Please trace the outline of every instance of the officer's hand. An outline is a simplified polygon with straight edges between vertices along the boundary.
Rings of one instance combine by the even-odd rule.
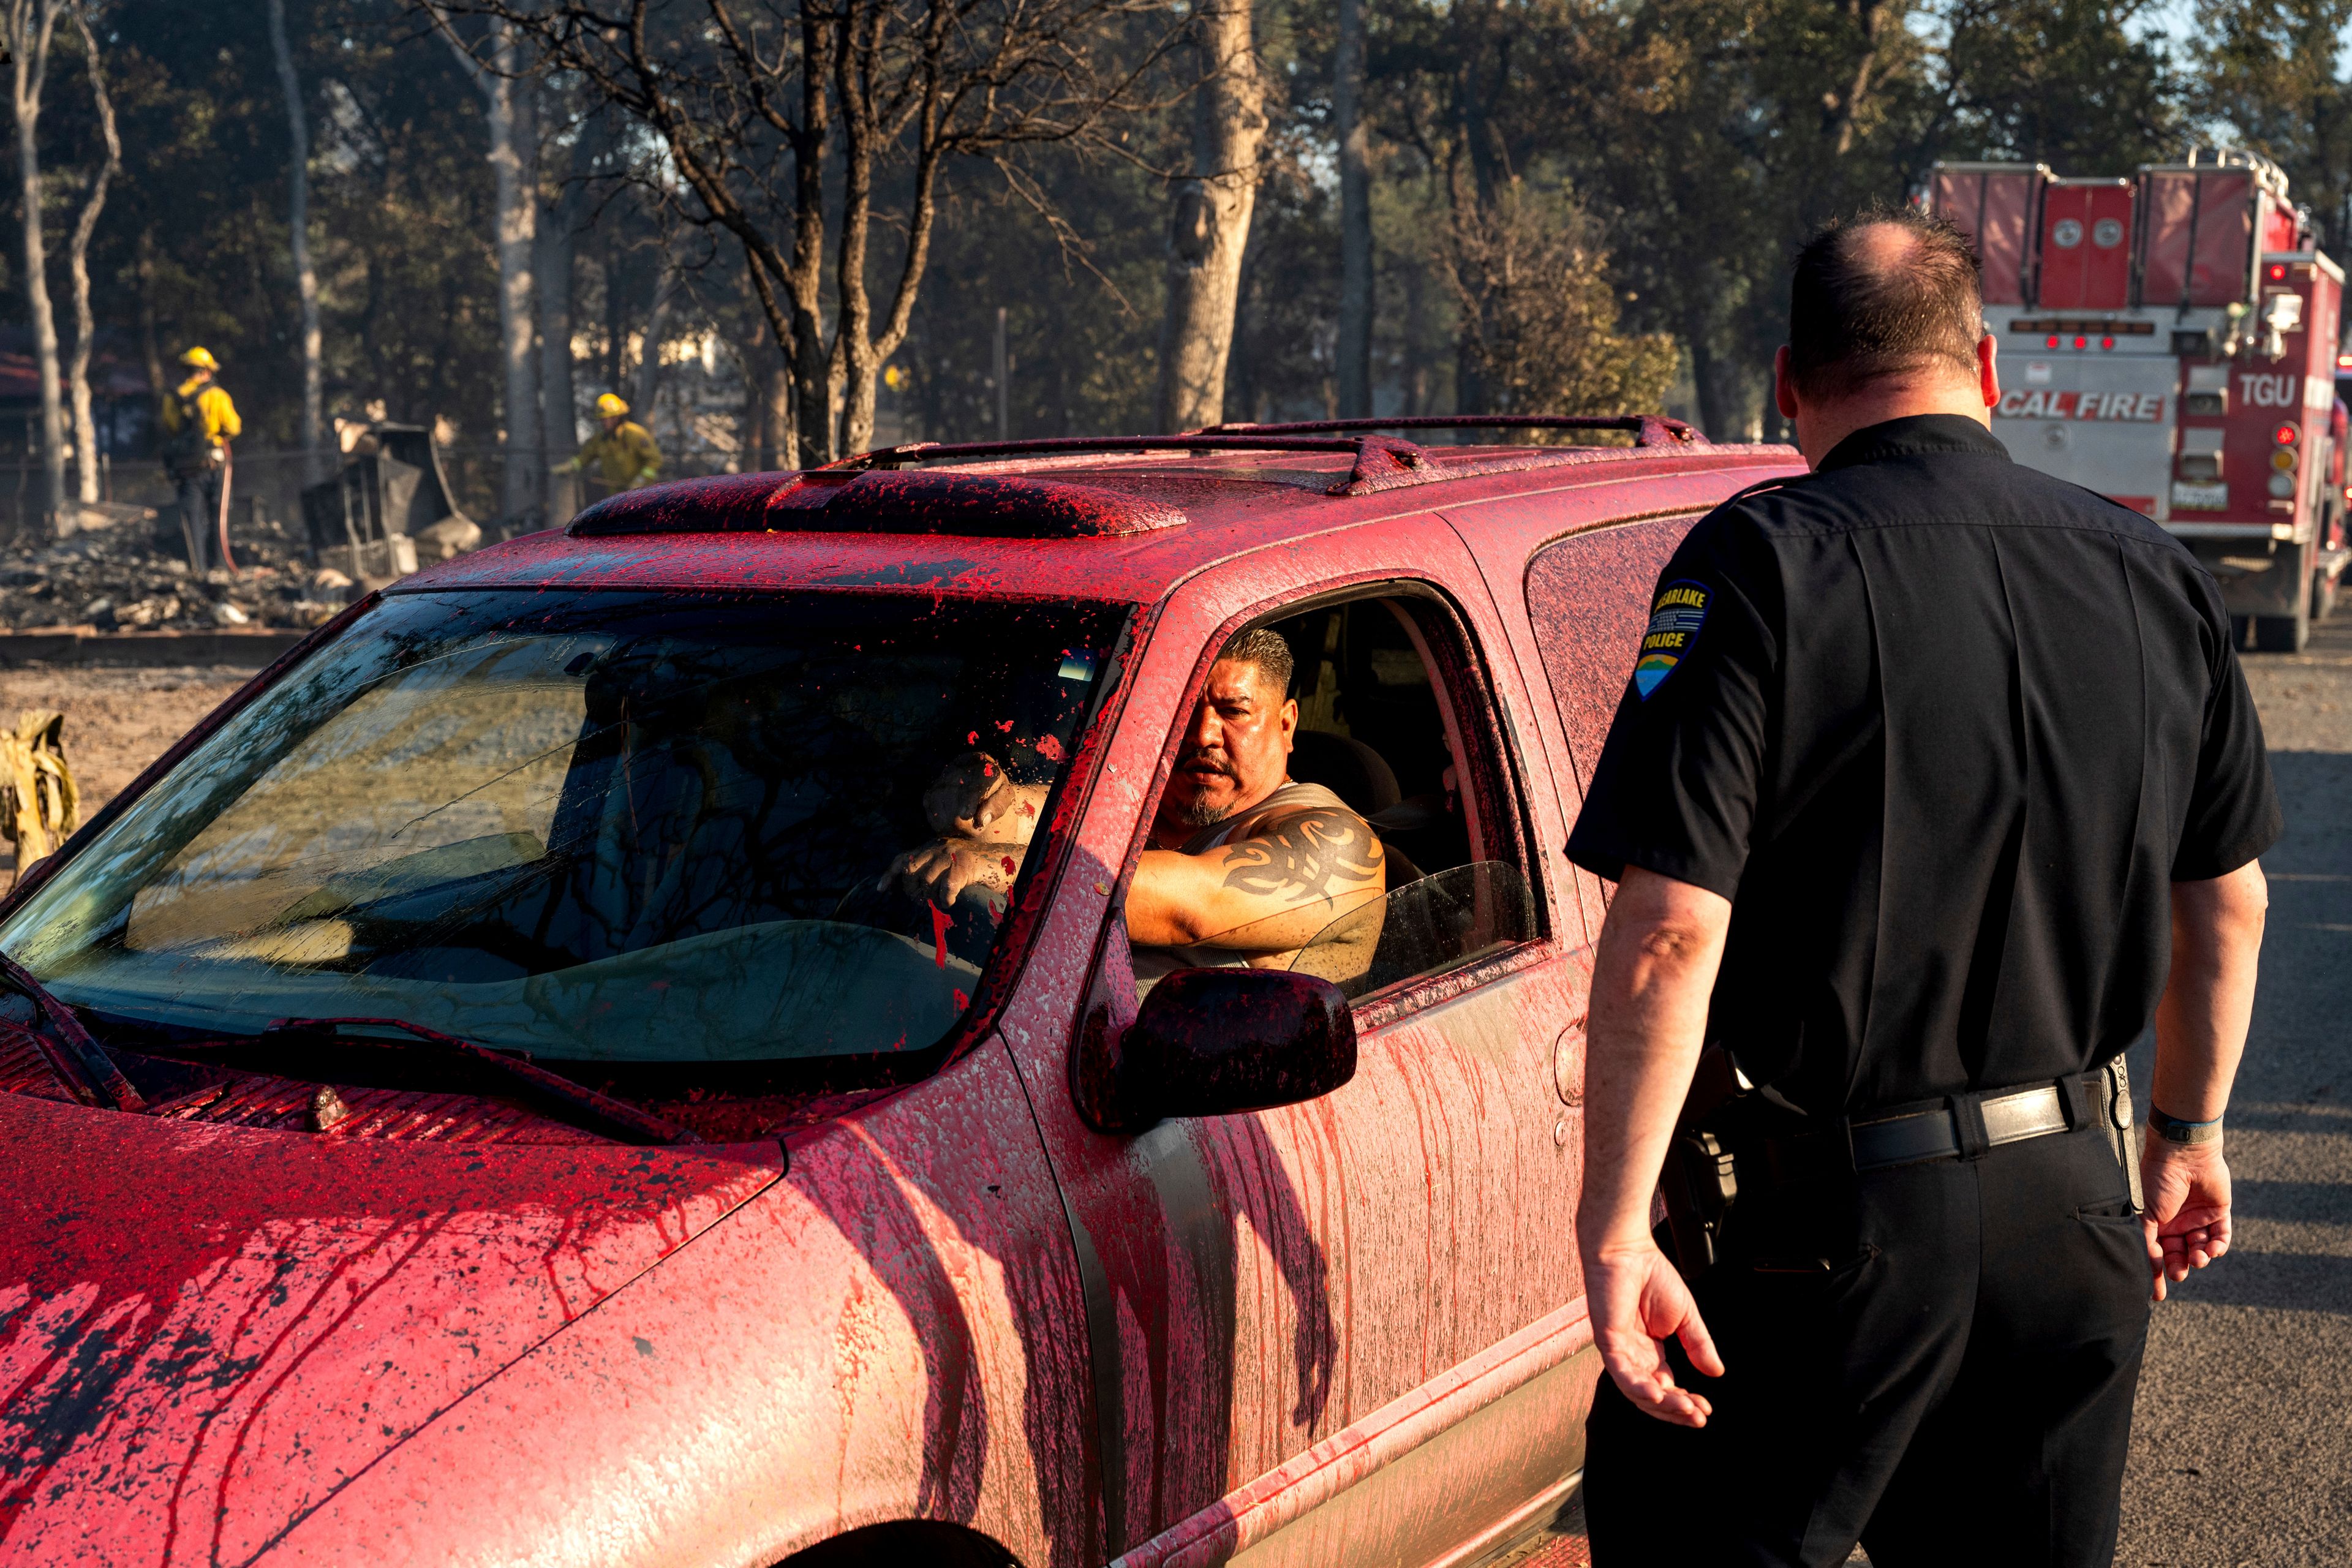
[[[1585,1276],[1595,1342],[1617,1387],[1643,1413],[1672,1424],[1703,1427],[1713,1410],[1710,1402],[1699,1394],[1677,1386],[1662,1342],[1678,1337],[1694,1368],[1704,1377],[1721,1377],[1726,1370],[1688,1289],[1674,1265],[1646,1236],[1637,1244],[1585,1259]]]
[[[2231,1180],[2221,1141],[2194,1145],[2175,1144],[2150,1135],[2141,1163],[2146,1206],[2142,1218],[2153,1279],[2152,1298],[2161,1302],[2167,1296],[2168,1283],[2178,1283],[2227,1252],[2231,1237]]]

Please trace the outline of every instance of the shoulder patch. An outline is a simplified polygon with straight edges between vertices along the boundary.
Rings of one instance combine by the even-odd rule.
[[[1633,678],[1639,695],[1645,701],[1686,657],[1704,624],[1712,598],[1712,590],[1697,582],[1681,579],[1663,585],[1654,602],[1653,612],[1639,650]]]

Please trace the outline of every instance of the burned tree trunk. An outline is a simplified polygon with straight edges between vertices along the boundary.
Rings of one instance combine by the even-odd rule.
[[[1223,384],[1232,344],[1243,253],[1247,241],[1266,128],[1264,86],[1255,62],[1250,0],[1207,0],[1192,21],[1201,79],[1193,99],[1192,175],[1178,183],[1171,213],[1166,312],[1161,338],[1157,417],[1160,428],[1174,431],[1219,422],[1223,416]]]
[[[653,422],[655,401],[658,392],[662,344],[667,335],[678,281],[666,254],[656,253],[653,291],[641,340],[641,351],[635,369],[635,383],[630,395],[634,417],[650,430]]]
[[[801,455],[793,413],[793,385],[791,377],[781,358],[768,368],[762,385],[767,410],[766,422],[771,445],[761,459],[765,467],[780,469],[795,469],[801,466]]]
[[[504,374],[505,469],[500,508],[508,518],[529,512],[539,504],[546,466],[539,409],[540,389],[534,352],[533,256],[538,203],[536,184],[537,139],[528,85],[519,80],[521,67],[520,29],[503,16],[489,23],[488,58],[479,58],[452,33],[446,35],[461,65],[483,97],[495,182],[495,243],[499,279],[500,357]]]
[[[568,203],[560,201],[554,208],[541,215],[534,274],[538,288],[542,437],[547,468],[569,461],[577,451],[576,395],[572,357],[573,313],[574,233]],[[544,521],[560,524],[577,510],[575,479],[568,473],[559,476],[550,473]]]
[[[534,276],[538,294],[542,436],[549,469],[544,521],[552,526],[565,521],[578,509],[578,480],[573,473],[553,474],[552,466],[567,462],[577,453],[577,395],[572,352],[577,235],[586,217],[586,180],[594,153],[590,136],[584,127],[572,148],[569,171],[552,204],[538,214]]]
[[[309,138],[305,104],[286,28],[284,0],[269,0],[268,11],[272,47],[288,116],[289,153],[289,247],[299,310],[299,344],[301,370],[300,436],[305,485],[316,484],[326,477],[328,463],[325,443],[323,400],[323,351],[319,284],[309,245],[307,227],[310,193],[308,176]]]
[[[59,344],[46,274],[46,248],[42,226],[42,179],[38,157],[37,127],[49,50],[65,0],[7,0],[5,45],[14,68],[12,104],[16,121],[26,294],[39,384],[40,436],[45,474],[45,516],[52,529],[58,527],[67,500],[64,469],[64,411],[60,390]]]
[[[1342,418],[1371,416],[1371,349],[1374,288],[1368,130],[1363,114],[1366,67],[1364,0],[1339,0],[1333,100],[1340,203],[1340,281],[1337,338],[1338,412]]]
[[[109,185],[121,161],[121,145],[96,39],[84,13],[77,10],[75,18],[105,150],[104,159],[92,183],[71,235],[68,251],[68,271],[77,332],[68,374],[72,419],[78,499],[86,503],[100,500],[99,453],[89,373],[92,356],[95,329],[88,258],[89,244],[106,200]]]

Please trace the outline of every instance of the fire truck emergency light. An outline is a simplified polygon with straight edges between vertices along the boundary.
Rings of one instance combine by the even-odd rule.
[[[2339,371],[2352,369],[2352,353],[2343,353],[2337,357],[2337,367]]]
[[[2287,268],[2283,264],[2270,264],[2267,269],[2267,275],[2270,280],[2274,281],[2284,280],[2287,274]]]
[[[2274,450],[2272,459],[2273,468],[2283,473],[2292,471],[2296,464],[2296,454],[2292,448],[2282,447]]]
[[[2299,438],[2299,427],[2295,423],[2283,422],[2273,429],[2273,441],[2281,446],[2291,446]]]

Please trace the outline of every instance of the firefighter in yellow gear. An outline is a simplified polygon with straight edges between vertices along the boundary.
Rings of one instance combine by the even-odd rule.
[[[219,521],[222,474],[227,460],[227,444],[241,435],[242,421],[228,393],[213,382],[219,363],[205,347],[195,345],[181,354],[179,362],[188,372],[184,379],[163,397],[159,418],[164,437],[160,453],[177,487],[182,544],[192,570],[205,571],[220,551],[215,536]]]
[[[664,459],[649,431],[628,418],[629,406],[621,397],[609,393],[600,395],[594,405],[603,429],[581,448],[575,458],[555,468],[556,472],[580,472],[593,464],[597,477],[608,492],[633,489],[653,482],[657,477]]]

